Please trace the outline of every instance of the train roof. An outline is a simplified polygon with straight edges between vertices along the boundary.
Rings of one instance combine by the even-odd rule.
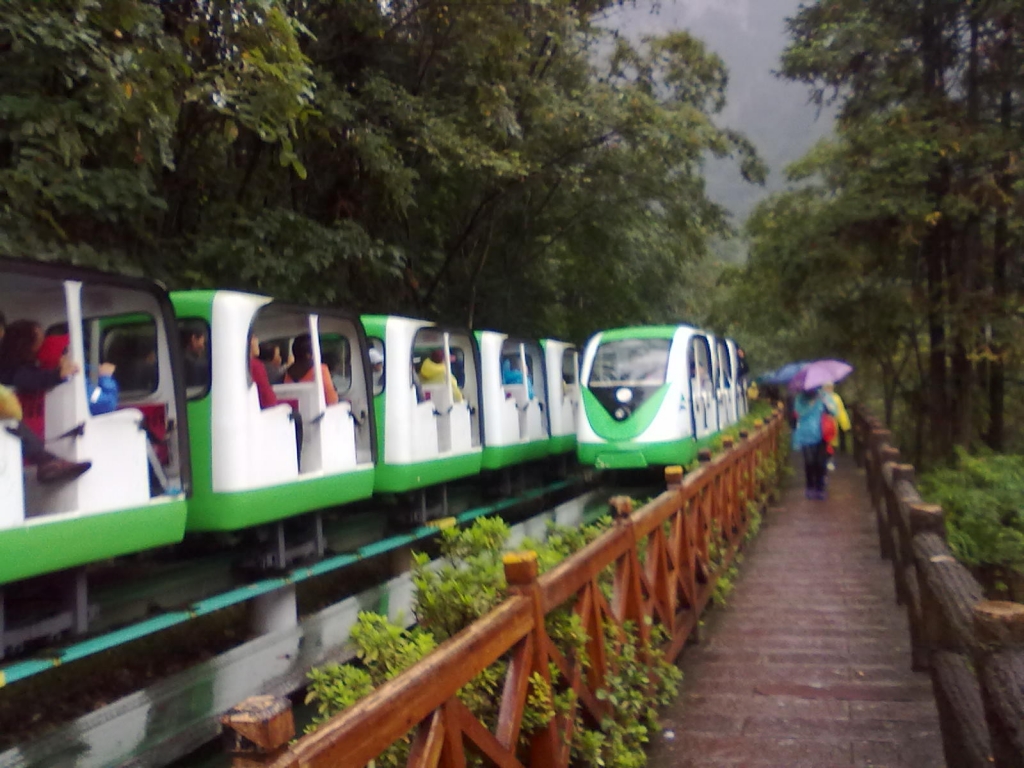
[[[677,325],[655,325],[624,327],[599,331],[603,340],[636,339],[648,338],[661,339],[672,339],[679,329],[698,330],[692,326],[684,324]]]

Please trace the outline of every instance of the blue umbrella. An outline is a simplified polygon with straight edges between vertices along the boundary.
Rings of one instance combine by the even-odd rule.
[[[786,384],[792,379],[807,365],[807,361],[800,361],[787,364],[766,376],[764,382],[771,384]]]

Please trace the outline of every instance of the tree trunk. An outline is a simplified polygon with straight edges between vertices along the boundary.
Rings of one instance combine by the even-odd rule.
[[[1000,452],[1005,446],[1005,347],[1002,342],[1003,329],[998,321],[1006,316],[1009,290],[1007,284],[1010,249],[1006,204],[1000,203],[994,227],[993,244],[992,287],[995,322],[992,326],[990,348],[992,354],[988,384],[989,418],[987,441],[991,448]],[[1003,42],[1000,65],[1003,72],[1004,86],[1000,106],[1000,121],[1002,129],[1008,133],[1012,130],[1013,96],[1014,37],[1012,26],[1008,26]],[[1004,159],[998,178],[999,187],[1008,201],[1013,195],[1013,183],[1007,171],[1007,163]]]

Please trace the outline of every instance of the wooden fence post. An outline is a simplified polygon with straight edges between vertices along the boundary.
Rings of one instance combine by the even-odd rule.
[[[550,687],[551,681],[548,648],[550,641],[546,635],[543,603],[537,579],[539,571],[536,552],[528,551],[506,555],[503,559],[506,582],[511,593],[529,597],[533,605],[534,624],[532,649],[533,657],[530,674],[539,674]],[[530,765],[540,768],[560,768],[561,739],[557,717],[551,719],[546,727],[532,733],[530,745]]]
[[[907,606],[911,638],[912,671],[927,671],[930,667],[930,652],[935,645],[934,638],[939,608],[929,590],[928,584],[917,568],[917,562],[913,550],[913,540],[917,535],[933,533],[945,539],[944,514],[941,506],[928,504],[918,501],[904,503],[909,529],[909,535],[906,543],[908,568],[913,576],[916,587],[916,598]]]
[[[1012,602],[983,600],[973,607],[974,629],[979,646],[975,658],[996,768],[1021,768],[1024,764],[1024,605]]]
[[[221,719],[225,749],[232,758],[232,768],[258,768],[269,765],[284,751],[295,734],[294,721],[290,699],[266,695],[249,697],[223,715]]]

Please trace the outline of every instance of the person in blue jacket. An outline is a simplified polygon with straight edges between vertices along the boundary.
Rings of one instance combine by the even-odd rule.
[[[504,358],[502,361],[502,383],[506,385],[523,384],[523,373],[519,368],[519,362],[517,357],[515,367],[513,367],[513,358]],[[532,377],[527,376],[526,378],[528,399],[532,400],[534,397]]]
[[[115,365],[108,363],[101,363],[98,368],[98,377],[94,386],[89,380],[88,371],[85,377],[90,414],[95,415],[108,413],[117,409],[119,401],[119,386],[113,376],[115,369]]]
[[[795,398],[794,407],[796,423],[792,436],[792,448],[802,452],[805,466],[806,498],[825,500],[825,479],[827,472],[827,447],[822,437],[821,420],[823,413],[835,414],[834,402],[818,390],[803,392]]]

